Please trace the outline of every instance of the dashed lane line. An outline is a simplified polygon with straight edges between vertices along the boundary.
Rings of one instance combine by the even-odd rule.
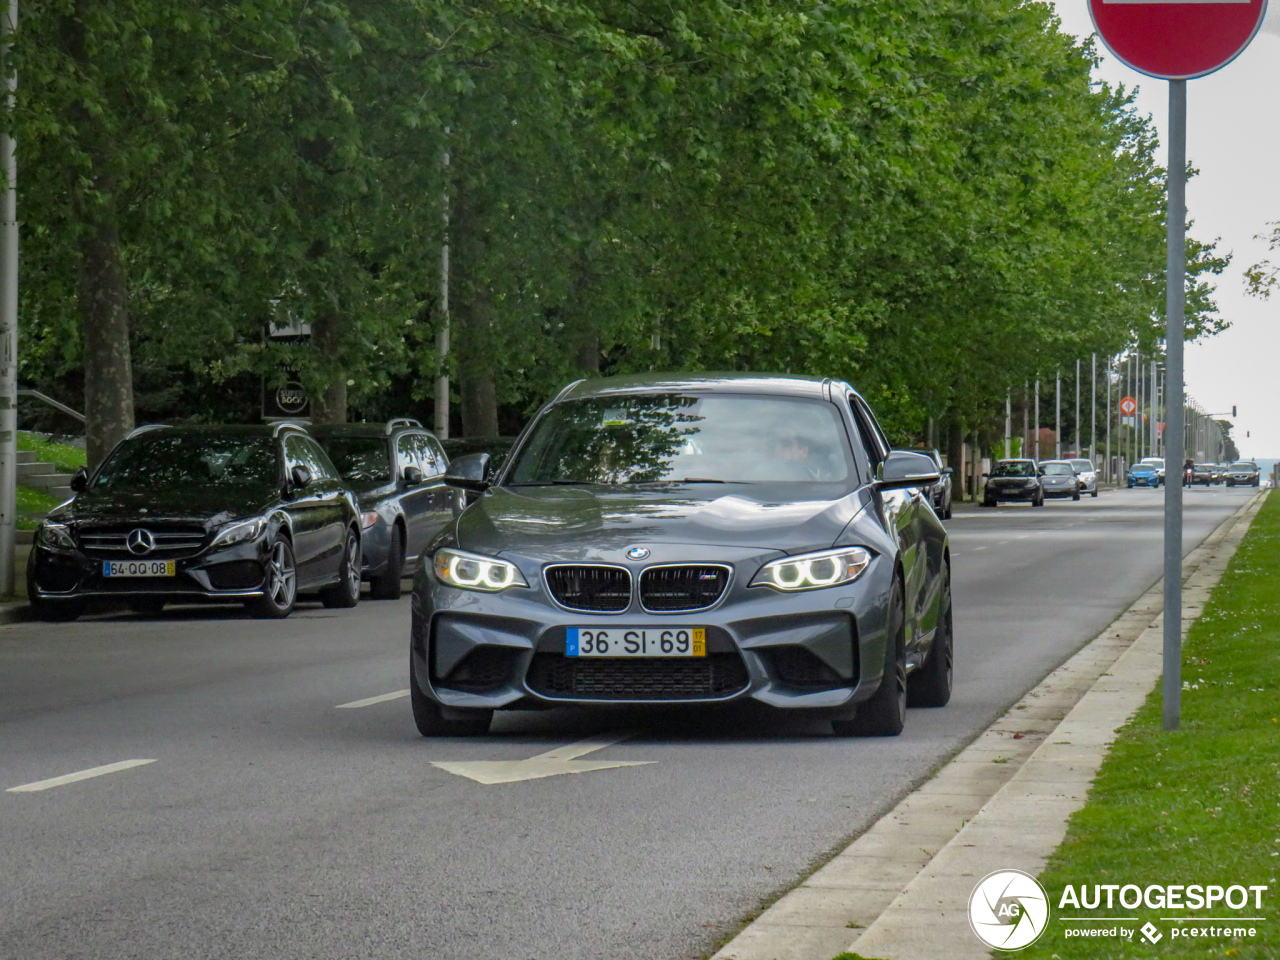
[[[130,759],[88,769],[10,788],[5,791],[11,793],[36,792],[113,773],[156,762],[156,759]]]
[[[360,708],[407,697],[411,694],[409,689],[402,690],[337,705],[336,709],[349,709]]]

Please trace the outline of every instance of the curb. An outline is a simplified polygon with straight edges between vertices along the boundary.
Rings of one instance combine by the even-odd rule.
[[[1163,581],[1158,581],[1102,633],[1059,667],[929,779],[821,869],[780,899],[713,956],[712,960],[828,960],[844,950],[887,960],[989,960],[990,951],[969,931],[967,901],[974,882],[992,871],[1015,866],[1035,876],[1064,837],[1068,818],[1081,806],[1115,732],[1141,705],[1161,672]],[[1183,634],[1199,614],[1261,504],[1260,494],[1226,519],[1184,559]]]

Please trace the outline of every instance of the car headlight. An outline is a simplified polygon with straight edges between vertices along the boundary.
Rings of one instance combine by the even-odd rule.
[[[818,552],[772,561],[763,566],[750,585],[766,585],[782,591],[796,591],[821,588],[848,583],[858,578],[872,560],[870,552],[860,547],[852,547]]]
[[[500,559],[478,555],[450,548],[441,548],[434,553],[433,563],[435,575],[444,584],[460,588],[488,592],[498,592],[513,586],[529,586],[518,569],[514,564]]]
[[[39,526],[35,538],[37,542],[43,545],[64,549],[75,549],[75,543],[67,526],[63,524],[45,522]]]
[[[251,520],[234,523],[221,529],[214,540],[212,546],[226,546],[253,540],[259,537],[267,525],[267,519],[259,517]]]
[[[370,510],[369,512],[360,514],[360,530],[367,530],[378,522],[378,515],[376,511]]]

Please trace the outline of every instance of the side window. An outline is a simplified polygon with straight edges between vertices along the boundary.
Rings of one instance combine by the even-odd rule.
[[[866,405],[858,395],[850,395],[850,402],[859,431],[866,455],[873,468],[885,459],[889,452],[888,442]]]
[[[436,447],[430,437],[424,434],[418,434],[413,438],[416,451],[419,458],[424,479],[430,479],[438,476],[444,472],[444,463],[441,450],[439,456]]]
[[[333,480],[338,478],[338,473],[322,449],[311,438],[296,434],[290,434],[285,437],[284,444],[285,456],[289,470],[298,465],[307,467],[314,478],[320,479]]]
[[[396,447],[397,473],[397,478],[402,478],[407,467],[412,466],[422,469],[416,454],[413,435],[405,434],[398,438]]]

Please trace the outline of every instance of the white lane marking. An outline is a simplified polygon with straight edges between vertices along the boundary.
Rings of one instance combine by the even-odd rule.
[[[410,690],[406,689],[341,704],[336,706],[336,709],[347,709],[360,708],[410,696]]]
[[[156,759],[130,759],[52,778],[9,788],[5,792],[38,792],[59,786],[105,775],[156,762]]]
[[[974,552],[980,551],[988,549],[988,544],[983,546],[973,547]]]
[[[433,766],[455,775],[462,776],[487,785],[515,782],[566,774],[583,773],[606,769],[646,765],[657,761],[582,761],[577,758],[623,741],[636,735],[633,731],[613,734],[601,734],[519,761],[489,761],[431,762]]]

